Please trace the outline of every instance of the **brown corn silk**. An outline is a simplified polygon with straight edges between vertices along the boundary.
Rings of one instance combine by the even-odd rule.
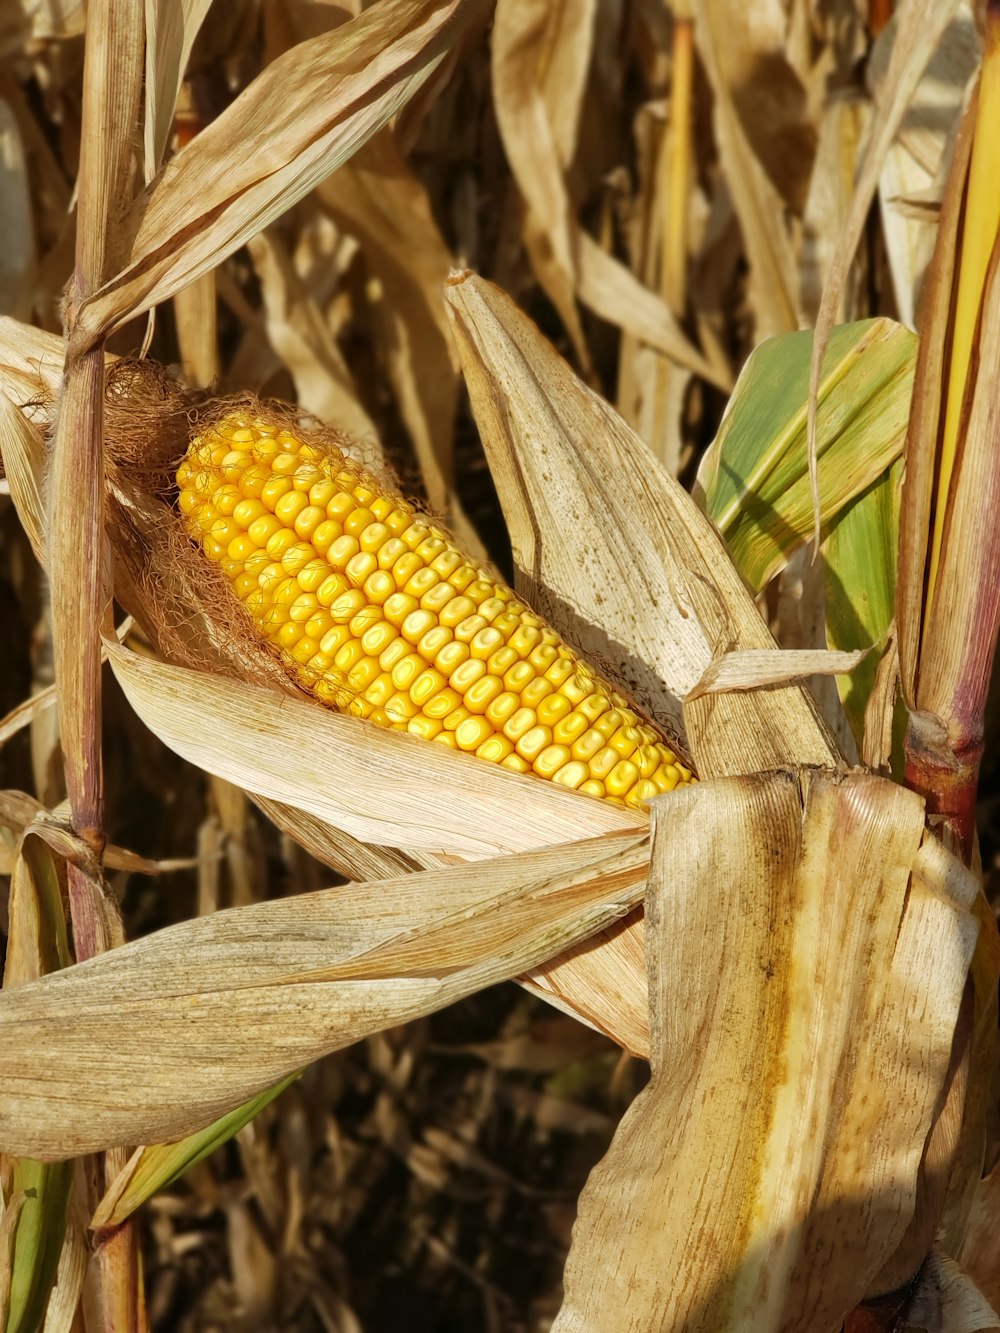
[[[178,470],[179,506],[188,532],[228,581],[251,621],[297,684],[328,706],[593,795],[635,807],[693,776],[662,736],[509,589],[462,553],[444,530],[336,447],[263,408],[248,407],[209,418],[191,444]]]

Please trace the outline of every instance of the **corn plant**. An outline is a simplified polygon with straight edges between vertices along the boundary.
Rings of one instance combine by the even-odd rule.
[[[47,582],[55,683],[0,724],[5,737],[56,712],[65,802],[2,793],[11,846],[8,944],[0,1011],[0,1319],[6,1331],[149,1328],[138,1228],[142,1207],[253,1125],[319,1059],[511,979],[651,1065],[579,1199],[555,1331],[1000,1328],[987,1302],[994,1217],[997,929],[984,893],[974,822],[991,669],[1000,619],[994,531],[998,394],[990,359],[1000,317],[995,124],[1000,86],[996,6],[979,8],[979,38],[953,5],[907,0],[884,33],[864,32],[878,86],[862,139],[840,103],[826,107],[809,197],[782,200],[767,142],[745,112],[738,11],[716,0],[635,11],[670,43],[670,125],[645,159],[650,209],[632,267],[615,256],[609,208],[595,238],[572,196],[573,156],[600,61],[598,5],[574,16],[555,5],[499,0],[488,41],[496,130],[512,171],[524,258],[559,330],[558,349],[504,286],[449,258],[405,153],[474,61],[492,12],[481,0],[381,0],[354,16],[269,13],[264,68],[213,120],[197,116],[197,46],[210,6],[92,2],[86,12],[74,253],[58,334],[25,317],[0,320],[0,452],[15,513]],[[129,941],[108,872],[165,870],[107,839],[102,727],[107,669],[134,715],[244,819],[254,806],[338,885],[211,910]],[[332,263],[352,235],[381,267],[365,288],[427,508],[390,477],[376,406],[351,377],[326,310],[312,300],[277,224],[302,209],[301,241]],[[742,242],[755,346],[735,376],[689,259],[697,50]],[[219,388],[218,297],[250,328],[256,317],[233,277],[233,256],[248,256],[298,404],[276,403],[247,382]],[[453,427],[460,371],[504,515],[515,571],[508,585],[458,495]],[[940,46],[960,70],[934,172],[900,156],[925,67]],[[883,189],[898,314],[917,325],[863,315],[851,265],[877,189]],[[687,413],[721,391],[729,400],[689,489],[682,484]],[[620,330],[619,410],[600,393],[585,309]],[[175,373],[142,355],[169,307],[184,365]],[[851,186],[828,219],[820,164],[849,150]],[[941,207],[929,258],[927,222],[892,202],[938,183]]]

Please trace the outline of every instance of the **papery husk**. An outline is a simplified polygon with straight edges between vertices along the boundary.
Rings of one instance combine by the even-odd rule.
[[[461,31],[483,8],[482,0],[385,0],[352,21],[297,46],[269,64],[230,106],[168,162],[159,176],[131,203],[117,228],[110,274],[81,311],[81,319],[92,336],[99,336],[168,297],[215,266],[300,199],[393,115],[441,62]]]
[[[0,996],[0,1144],[10,1151],[52,1160],[120,1143],[166,1141],[194,1130],[322,1054],[436,1009],[487,985],[513,976],[610,924],[634,907],[644,893],[649,835],[642,829],[423,874],[347,886],[225,911],[183,923]]]
[[[924,829],[923,803],[915,795],[867,773],[784,772],[701,783],[654,807],[654,841],[647,902],[647,951],[651,990],[652,1081],[624,1116],[611,1149],[583,1191],[566,1274],[566,1297],[553,1333],[645,1333],[649,1330],[833,1333],[865,1293],[907,1228],[914,1209],[923,1151],[949,1063],[952,1036],[978,931],[972,910],[979,882]]]
[[[611,406],[584,386],[514,303],[495,286],[469,273],[454,274],[447,295],[464,373],[512,539],[517,589],[572,643],[626,690],[692,757],[699,776],[758,771],[793,761],[835,766],[841,758],[807,691],[798,684],[685,700],[716,657],[737,649],[774,649],[773,640],[712,524]],[[584,997],[612,990],[615,1027],[645,1028],[646,986],[641,920],[637,917],[598,950],[581,950],[566,970],[554,963],[534,977],[556,999],[578,1005]]]
[[[807,691],[797,684],[762,692],[704,696],[687,706],[683,702],[715,658],[737,650],[774,649],[775,643],[713,525],[611,406],[583,385],[526,316],[497,287],[469,273],[460,273],[449,283],[448,300],[470,394],[511,534],[518,587],[563,634],[623,687],[693,758],[699,776],[761,771],[789,761],[835,766],[841,758]]]

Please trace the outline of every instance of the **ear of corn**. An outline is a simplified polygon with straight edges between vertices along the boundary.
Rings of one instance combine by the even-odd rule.
[[[225,574],[250,617],[300,684],[328,706],[474,754],[518,772],[535,774],[583,792],[634,807],[692,777],[659,734],[565,645],[557,633],[461,553],[447,534],[341,454],[297,439],[281,426],[234,413],[194,440],[178,470],[179,506],[189,533]]]

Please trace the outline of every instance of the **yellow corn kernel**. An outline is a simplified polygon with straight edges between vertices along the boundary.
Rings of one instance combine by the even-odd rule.
[[[384,706],[384,710],[393,726],[409,729],[407,723],[420,717],[429,724],[432,720],[423,716],[405,693],[401,692],[394,692]]]
[[[555,723],[553,730],[555,742],[562,744],[572,745],[589,729],[589,724],[586,718],[580,713],[574,710]],[[544,702],[551,705],[555,698],[560,698],[565,696],[551,696]]]
[[[420,672],[413,681],[409,688],[409,695],[414,704],[421,707],[430,699],[448,684],[446,678],[439,672],[431,667]]]
[[[566,763],[551,776],[553,781],[576,790],[588,779],[589,770],[587,765],[579,761],[571,760]]]
[[[434,661],[439,670],[449,676],[470,657],[470,649],[467,645],[457,641],[451,641],[444,645],[435,657]]]
[[[513,743],[507,738],[491,731],[489,736],[477,749],[475,753],[480,757],[497,764],[514,752]]]
[[[409,719],[406,725],[407,730],[423,739],[433,740],[443,731],[443,721],[418,714]],[[387,704],[387,710],[391,718],[392,714]]]
[[[420,595],[420,606],[438,615],[456,595],[454,589],[446,582],[438,582]],[[415,576],[407,586],[410,591],[417,585],[419,576]]]
[[[328,519],[320,522],[313,532],[312,541],[318,556],[322,558],[326,556],[330,547],[343,533],[342,525],[336,521]]]
[[[553,727],[571,712],[572,706],[565,696],[555,693],[551,693],[540,700],[537,706],[539,721],[547,726]]]
[[[395,687],[402,691],[408,691],[417,677],[423,672],[426,664],[420,656],[414,653],[408,653],[395,664],[392,669],[392,677]]]
[[[486,666],[484,662],[473,659],[469,659],[458,666],[449,677],[449,684],[463,697],[472,687],[486,675]]]
[[[524,758],[530,762],[534,763],[545,748],[552,743],[552,734],[550,729],[543,726],[537,725],[528,729],[516,742],[516,750]]]
[[[474,681],[465,694],[465,706],[473,713],[485,713],[489,707],[500,695],[503,691],[503,682],[495,675],[485,675]]]
[[[504,724],[520,706],[520,697],[512,692],[504,690],[487,706],[486,715],[496,727],[502,728]]]
[[[386,620],[395,626],[401,626],[408,616],[418,609],[418,604],[415,598],[400,591],[390,595],[383,604],[382,612]]]
[[[430,629],[434,628],[436,620],[432,612],[418,608],[407,616],[400,627],[400,632],[407,641],[415,646]]]
[[[554,687],[543,677],[537,676],[524,687],[522,694],[522,699],[525,705],[536,709],[547,696],[553,693]]]
[[[551,778],[571,760],[571,753],[568,747],[556,744],[547,744],[535,757],[532,765],[535,772],[542,777]],[[526,736],[519,747],[519,753],[524,753],[523,747]],[[539,730],[547,732],[551,738],[551,733],[548,728],[540,727]]]
[[[513,771],[524,774],[531,771],[531,764],[514,751],[501,760],[501,766],[511,769]]]
[[[461,621],[475,612],[475,604],[467,597],[453,595],[448,603],[441,612],[441,623],[451,628],[455,628]]]
[[[451,687],[445,687],[426,701],[422,710],[429,716],[436,719],[445,719],[454,712],[461,702],[460,696]]]
[[[482,716],[473,715],[463,719],[455,729],[456,741],[459,749],[465,751],[476,751],[493,733],[492,728],[488,721]]]
[[[461,553],[448,535],[334,449],[310,443],[266,419],[235,413],[221,419],[194,441],[177,470],[178,506],[186,530],[229,581],[249,617],[282,657],[288,671],[321,702],[383,726],[404,730],[522,773],[533,773],[592,796],[636,807],[692,777],[657,731],[638,716],[624,697],[576,658],[553,629]]]
[[[460,704],[447,714],[443,720],[445,729],[452,732],[456,731],[460,724],[470,716],[467,710]]]
[[[401,638],[397,637],[388,644],[379,657],[380,663],[384,670],[391,671],[399,661],[409,654],[410,645]]]
[[[536,725],[536,716],[532,709],[520,707],[512,714],[502,728],[504,734],[516,744],[532,728]]]
[[[365,698],[374,705],[384,709],[395,692],[390,673],[380,671],[378,675],[373,679],[365,690]]]
[[[592,775],[598,779],[606,782],[607,776],[620,761],[619,755],[612,747],[605,745],[593,755],[589,762]]]
[[[527,662],[519,661],[505,673],[503,678],[506,688],[520,695],[535,677],[534,668]]]
[[[612,796],[624,797],[635,783],[640,779],[639,768],[629,760],[623,759],[616,763],[605,779],[606,791]]]
[[[416,646],[418,651],[429,661],[433,661],[436,656],[444,646],[452,640],[452,631],[443,626],[435,626],[423,635]]]

